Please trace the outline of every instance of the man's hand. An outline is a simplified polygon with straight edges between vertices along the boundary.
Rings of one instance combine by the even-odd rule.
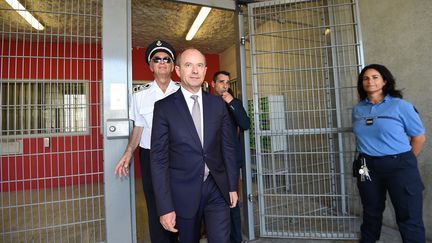
[[[164,215],[160,216],[160,222],[165,230],[173,232],[178,232],[178,229],[175,228],[176,222],[176,215],[175,211],[173,211],[169,213]]]
[[[125,153],[121,158],[117,164],[115,170],[115,175],[119,176],[120,177],[127,176],[129,172],[129,162],[131,158],[131,154],[127,152],[125,152]]]
[[[235,192],[229,192],[230,200],[230,208],[232,208],[236,207],[238,201],[238,197],[237,192],[233,191]]]
[[[130,160],[132,156],[140,141],[142,133],[144,128],[139,126],[134,126],[132,133],[130,136],[130,140],[123,155],[120,159],[116,166],[115,171],[115,175],[118,175],[119,177],[126,176],[128,175],[129,171]]]
[[[221,93],[223,94],[221,95],[223,99],[226,103],[229,103],[234,99],[232,95],[227,91],[223,92],[225,93]]]

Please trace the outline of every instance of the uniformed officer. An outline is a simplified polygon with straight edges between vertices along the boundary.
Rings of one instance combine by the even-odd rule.
[[[382,215],[385,208],[386,193],[388,192],[395,210],[396,219],[403,242],[425,242],[425,231],[422,216],[422,205],[423,201],[422,192],[424,188],[418,169],[416,157],[422,149],[425,139],[425,130],[418,114],[413,105],[402,99],[402,92],[395,89],[396,84],[393,76],[387,68],[378,64],[372,64],[365,67],[358,76],[357,88],[360,101],[353,109],[352,114],[353,128],[357,141],[357,149],[360,153],[357,179],[357,183],[363,207],[363,222],[361,226],[361,242],[376,242],[380,237],[382,222]]]
[[[172,233],[164,229],[160,223],[156,208],[152,180],[150,172],[150,143],[152,124],[154,103],[159,100],[177,91],[179,85],[171,80],[171,75],[174,68],[175,54],[174,48],[168,43],[161,40],[157,40],[150,44],[146,50],[145,57],[150,69],[154,76],[154,81],[145,85],[139,86],[135,89],[132,97],[130,111],[130,119],[134,121],[134,128],[129,138],[129,142],[123,155],[120,159],[115,169],[115,173],[120,176],[126,176],[128,172],[130,160],[139,142],[140,150],[140,164],[143,187],[147,206],[150,237],[152,242],[162,243],[167,242],[176,242],[176,236]]]

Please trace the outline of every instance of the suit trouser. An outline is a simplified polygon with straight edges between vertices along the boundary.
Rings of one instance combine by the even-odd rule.
[[[176,242],[176,235],[165,230],[160,223],[159,217],[157,211],[155,200],[153,185],[151,176],[150,161],[150,150],[141,148],[140,151],[140,165],[141,175],[143,187],[147,208],[148,214],[148,218],[149,230],[151,242],[156,243],[167,243]]]
[[[360,155],[366,158],[366,164],[370,172],[371,181],[367,180],[361,181],[360,176],[356,179],[363,207],[363,222],[361,226],[361,238],[360,242],[374,242],[379,240],[381,231],[382,221],[382,215],[385,208],[386,193],[388,192],[396,214],[396,219],[403,242],[418,242],[425,243],[425,231],[422,218],[422,206],[423,199],[422,192],[424,188],[417,166],[417,159],[413,153],[410,151],[402,154],[387,156],[375,157],[364,155]]]
[[[200,232],[202,220],[204,216],[205,227],[206,225],[207,239],[208,243],[229,243],[230,227],[230,213],[228,204],[223,197],[213,178],[210,173],[206,180],[203,184],[201,192],[201,201],[196,216],[192,218],[182,218],[177,213],[176,226],[179,231],[179,238],[181,243],[198,243],[200,240]]]
[[[236,207],[230,209],[231,226],[230,241],[232,243],[238,243],[242,242],[241,220],[240,204],[239,200],[236,206]]]

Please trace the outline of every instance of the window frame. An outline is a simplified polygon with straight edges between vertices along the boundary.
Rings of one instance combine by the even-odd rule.
[[[30,138],[45,137],[68,136],[77,136],[90,134],[90,111],[91,107],[90,100],[90,80],[53,80],[31,79],[0,79],[1,84],[0,85],[1,93],[3,92],[3,85],[20,85],[23,87],[28,84],[39,85],[57,85],[62,84],[68,87],[77,84],[82,84],[82,86],[85,104],[79,106],[84,106],[85,112],[84,131],[74,131],[66,132],[64,131],[74,129],[70,127],[64,127],[58,129],[62,130],[57,132],[47,128],[48,119],[52,120],[51,118],[47,118],[40,120],[31,122],[41,123],[35,128],[30,125],[30,128],[26,126],[19,128],[22,134],[17,134],[17,131],[11,131],[7,134],[3,134],[5,129],[3,127],[4,118],[2,113],[0,118],[1,128],[1,134],[2,138],[9,139]],[[45,113],[51,105],[57,109],[64,109],[71,104],[65,104],[63,101],[61,105],[53,105],[53,98],[51,97],[51,103],[47,102],[46,98],[43,98],[43,103],[39,104],[33,97],[29,97],[32,102],[26,104],[26,106],[36,107],[38,116],[45,116]],[[12,98],[15,102],[14,104],[6,103],[8,104],[3,104],[3,95],[5,94],[0,94],[0,103],[2,110],[6,107],[22,106],[23,104],[15,101],[23,99],[15,94],[15,98]],[[28,114],[22,116],[28,119],[32,119],[31,109],[27,108],[25,110],[20,107],[16,109]],[[64,101],[65,95],[74,95],[63,92],[61,99]],[[21,92],[31,92],[32,96],[34,92],[30,89],[29,91],[25,90]],[[39,130],[36,133],[30,133],[33,129]],[[45,94],[46,90],[41,89],[42,94]],[[65,119],[65,113],[63,113],[63,119]],[[56,120],[56,122],[61,122],[60,120]],[[8,102],[11,98],[8,98],[7,102]]]

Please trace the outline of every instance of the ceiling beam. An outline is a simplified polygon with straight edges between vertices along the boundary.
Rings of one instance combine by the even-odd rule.
[[[171,1],[182,3],[186,3],[196,5],[205,6],[209,7],[235,11],[236,9],[236,4],[235,0],[173,0]]]

